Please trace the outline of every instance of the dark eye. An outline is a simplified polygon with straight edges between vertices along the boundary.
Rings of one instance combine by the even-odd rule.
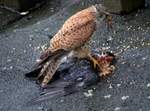
[[[102,19],[103,16],[104,15],[100,13],[99,17],[101,17]]]

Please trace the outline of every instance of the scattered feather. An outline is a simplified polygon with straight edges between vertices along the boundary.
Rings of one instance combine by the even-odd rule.
[[[120,111],[121,108],[119,107],[117,107],[113,110],[116,111]]]
[[[128,99],[130,97],[128,96],[122,96],[121,99],[124,100]]]
[[[121,85],[122,84],[117,84],[117,87],[120,87]]]
[[[13,66],[10,66],[9,69],[13,69]]]
[[[26,15],[30,12],[28,11],[24,12],[21,12],[20,15]]]
[[[110,94],[103,97],[106,99],[112,98],[111,97],[112,95],[111,96]]]
[[[88,92],[84,92],[84,94],[83,92],[84,96],[88,97],[92,97],[93,95],[93,90],[88,90]]]
[[[148,83],[147,85],[148,89],[150,87],[150,83]]]

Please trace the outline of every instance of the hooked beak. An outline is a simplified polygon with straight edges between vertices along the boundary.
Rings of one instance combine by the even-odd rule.
[[[112,15],[107,11],[102,12],[107,16],[108,16]]]

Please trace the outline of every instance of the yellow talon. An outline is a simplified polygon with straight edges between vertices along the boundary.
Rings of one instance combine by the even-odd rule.
[[[95,70],[97,66],[100,68],[100,66],[98,62],[95,58],[90,55],[89,56],[90,60],[93,62],[94,68]]]
[[[94,68],[96,68],[96,66],[99,66],[98,62],[94,59],[93,58],[92,62],[93,60]]]

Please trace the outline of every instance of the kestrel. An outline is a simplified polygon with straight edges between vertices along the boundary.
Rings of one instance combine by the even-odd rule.
[[[110,20],[110,14],[107,12],[105,7],[100,4],[96,4],[78,12],[66,20],[62,27],[60,29],[54,36],[50,41],[50,45],[48,49],[43,52],[40,58],[40,61],[37,66],[41,69],[38,77],[39,79],[42,75],[44,77],[42,81],[41,86],[43,87],[50,81],[60,64],[67,60],[68,57],[75,57],[75,56],[79,58],[89,58],[95,63],[93,64],[98,64],[96,60],[92,57],[89,49],[88,48],[84,48],[85,44],[89,41],[96,29],[97,21],[97,17],[103,17],[103,20],[109,17]]]

